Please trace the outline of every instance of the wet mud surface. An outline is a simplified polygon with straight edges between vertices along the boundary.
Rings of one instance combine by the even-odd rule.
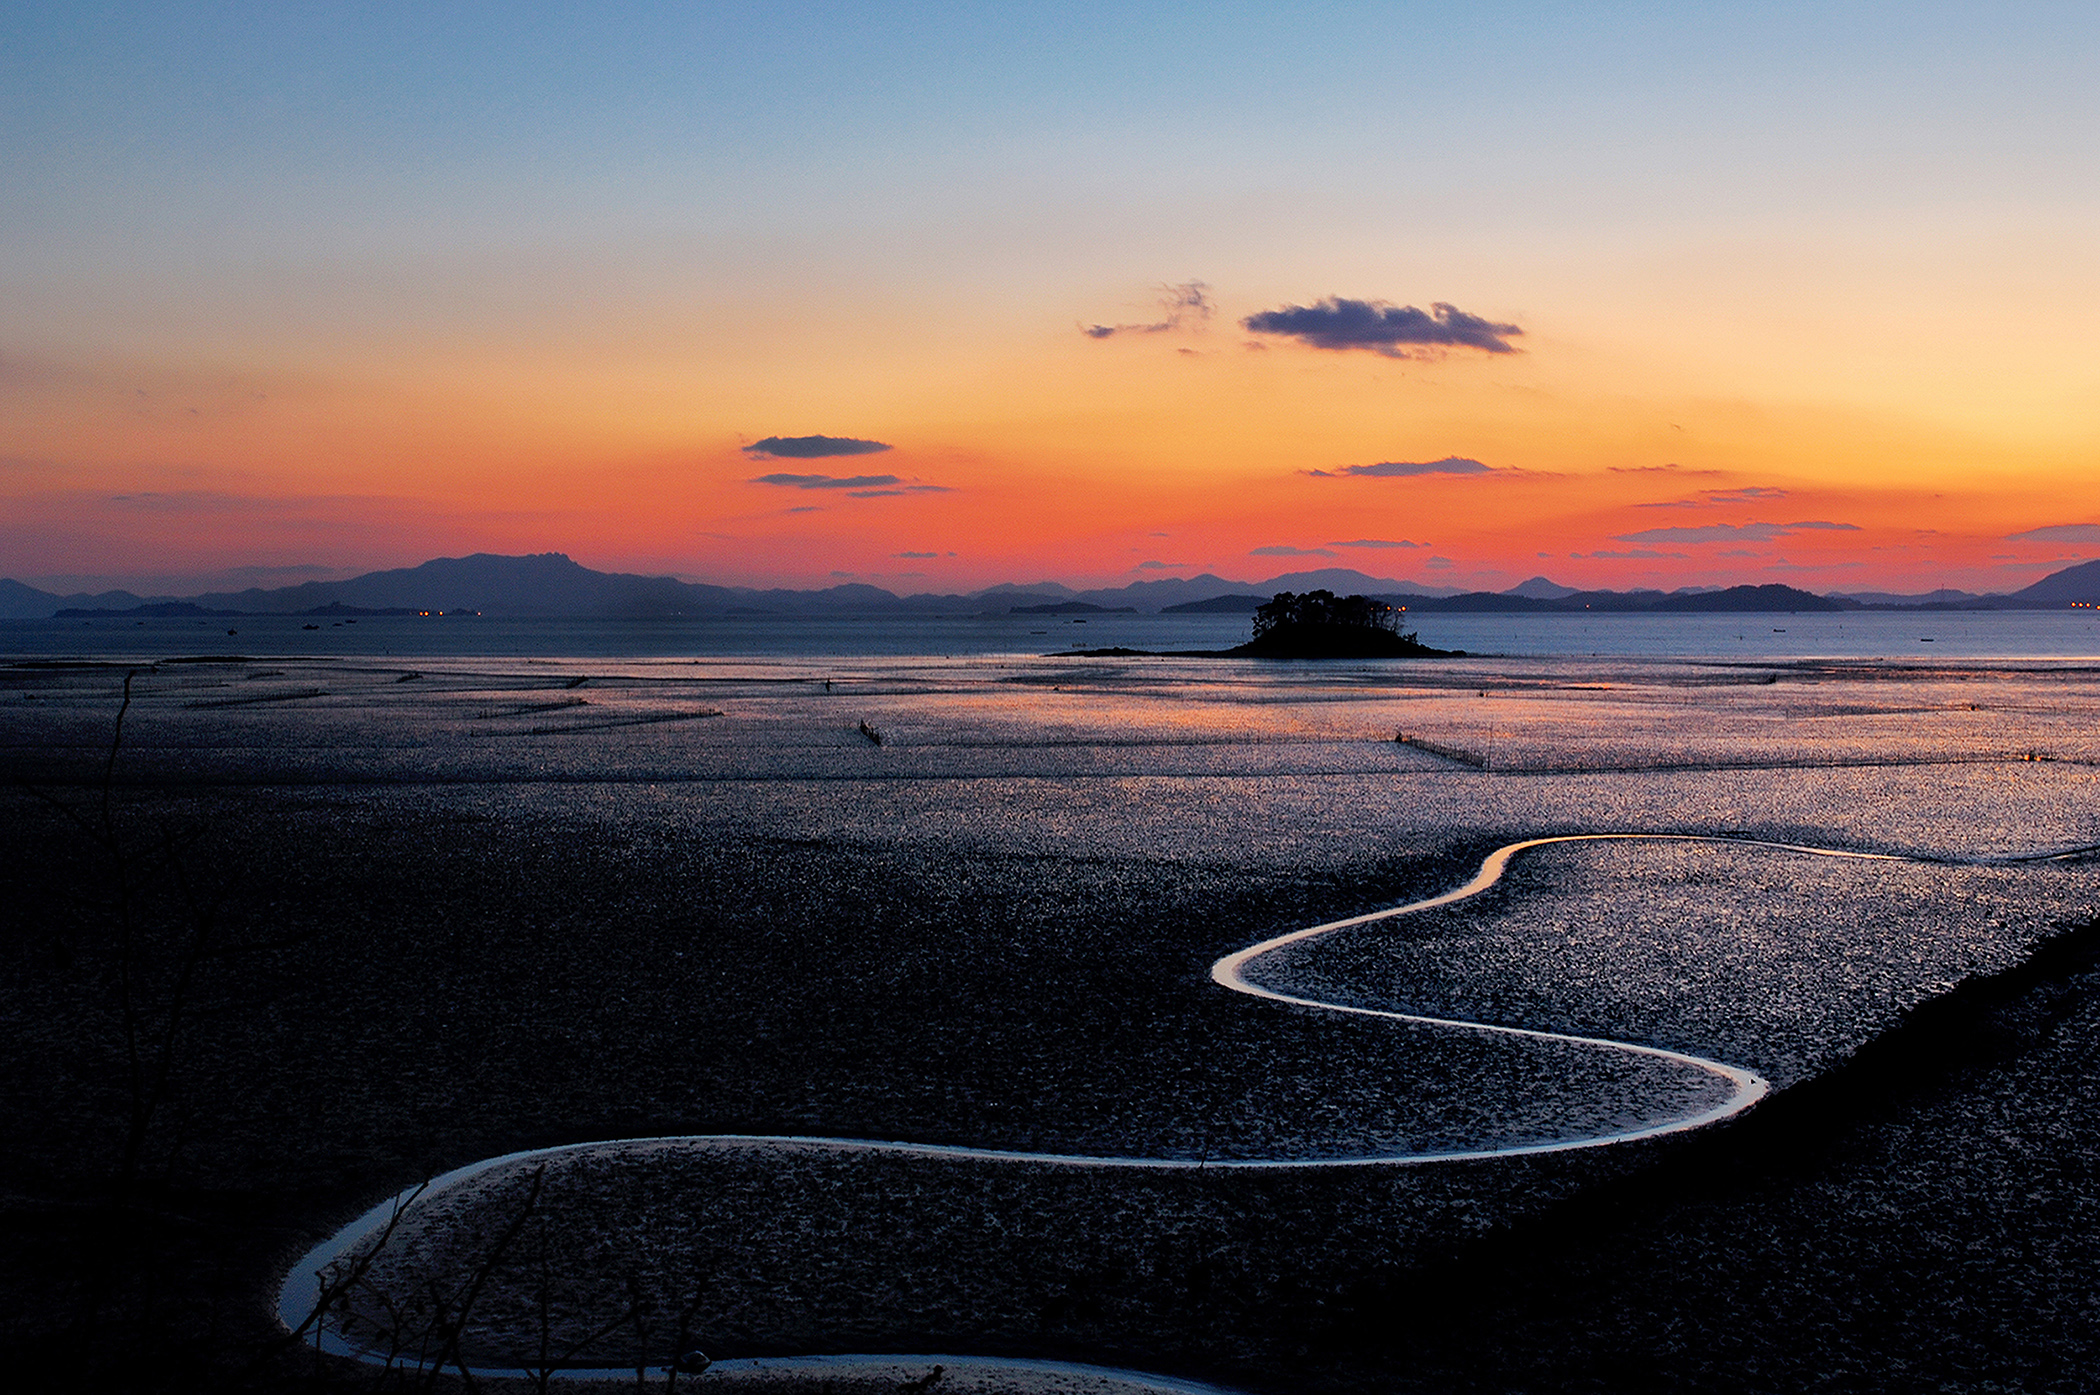
[[[145,1134],[137,1194],[160,1214],[123,1290],[200,1370],[262,1343],[274,1274],[334,1225],[416,1178],[519,1147],[644,1135],[766,1131],[1211,1158],[1530,1139],[1632,1117],[1682,1086],[1651,1067],[1318,1015],[1227,995],[1205,976],[1215,957],[1268,935],[1446,889],[1514,837],[1609,830],[1734,834],[1955,859],[2100,842],[2094,685],[2049,667],[1784,671],[1774,684],[1680,665],[1546,672],[1539,663],[1257,678],[1169,665],[592,666],[172,664],[138,678],[111,816],[142,867],[170,846],[224,936],[191,987],[166,1093]],[[478,1304],[470,1342],[488,1353],[641,1310],[593,1351],[667,1342],[681,1317],[723,1351],[960,1350],[1109,1361],[1259,1388],[1588,1388],[1606,1378],[1722,1388],[1908,1388],[1930,1371],[2039,1373],[2100,1350],[2075,1294],[2091,1281],[2091,1011],[2082,986],[2025,1036],[1874,1092],[1850,1120],[1804,1123],[1764,1110],[1702,1142],[1378,1175],[1136,1176],[736,1148],[584,1156],[554,1167]],[[1293,949],[1260,975],[1319,997],[1652,1042],[1811,1082],[1964,977],[2001,972],[2097,907],[2090,860],[2017,867],[1830,862],[1763,850],[1657,843],[1539,849],[1481,904]],[[77,1341],[77,1306],[47,1283],[124,1153],[130,1105],[108,859],[37,792],[94,814],[121,671],[22,668],[0,688],[10,886],[5,1111],[17,1350]],[[373,1276],[391,1294],[478,1269],[522,1203],[517,1175],[448,1202],[447,1223],[404,1233]],[[163,1012],[191,912],[165,864],[134,898],[147,1014]],[[1485,772],[1392,741],[1402,726],[1496,753]],[[1902,1350],[1866,1342],[1867,1316],[1906,1297]],[[1726,1142],[1784,1127],[1796,1136],[1766,1150]]]

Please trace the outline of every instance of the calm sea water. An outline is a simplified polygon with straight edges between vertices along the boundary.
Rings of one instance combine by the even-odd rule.
[[[152,658],[186,654],[237,653],[255,656],[567,656],[571,657],[1021,655],[1113,646],[1160,651],[1227,648],[1248,638],[1250,622],[1243,616],[1103,615],[1080,621],[1057,617],[751,619],[638,621],[523,621],[475,617],[367,618],[352,622],[311,621],[295,617],[245,617],[221,620],[0,621],[0,653],[11,657]],[[2039,612],[1697,616],[1563,615],[1424,615],[1416,624],[1424,643],[1483,655],[1740,658],[2100,658],[2100,611],[2064,610]]]

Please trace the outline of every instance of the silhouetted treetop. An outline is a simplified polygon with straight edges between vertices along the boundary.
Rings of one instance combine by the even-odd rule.
[[[1252,641],[1235,652],[1257,656],[1295,658],[1415,656],[1441,653],[1421,645],[1415,634],[1399,631],[1400,610],[1384,602],[1360,595],[1337,598],[1331,591],[1317,590],[1302,594],[1281,593],[1255,611]]]
[[[1256,609],[1254,621],[1254,635],[1257,640],[1279,628],[1329,626],[1379,630],[1398,634],[1398,611],[1388,604],[1360,595],[1338,598],[1329,590],[1314,590],[1302,595],[1286,592],[1275,595],[1271,601]]]

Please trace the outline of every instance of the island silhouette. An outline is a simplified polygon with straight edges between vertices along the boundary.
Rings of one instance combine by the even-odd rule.
[[[1452,653],[1420,644],[1417,633],[1400,630],[1401,608],[1363,595],[1336,596],[1329,590],[1315,590],[1300,594],[1282,591],[1255,611],[1252,640],[1228,652],[1245,656],[1279,658],[1344,658],[1445,656]]]
[[[1405,608],[1365,595],[1335,596],[1331,590],[1318,589],[1302,593],[1280,592],[1254,610],[1252,639],[1228,650],[1170,651],[1171,657],[1261,658],[1286,659],[1463,657],[1465,651],[1437,649],[1420,643],[1417,632],[1402,632],[1399,624]],[[1145,656],[1160,652],[1117,647],[1067,651],[1060,656],[1098,657]]]

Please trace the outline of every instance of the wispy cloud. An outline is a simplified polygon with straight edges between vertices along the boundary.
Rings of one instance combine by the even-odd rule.
[[[1690,555],[1679,552],[1668,552],[1643,548],[1624,550],[1601,550],[1586,554],[1576,553],[1569,554],[1574,558],[1605,559],[1686,559]]]
[[[1843,531],[1860,531],[1857,525],[1817,520],[1780,524],[1763,522],[1651,528],[1613,537],[1613,541],[1647,543],[1763,542],[1788,536],[1798,530]]]
[[[1413,348],[1444,349],[1466,347],[1500,355],[1517,352],[1507,339],[1524,333],[1518,325],[1493,322],[1444,303],[1434,303],[1429,311],[1382,301],[1330,297],[1308,306],[1291,305],[1247,317],[1241,324],[1250,332],[1292,337],[1315,348],[1331,350],[1365,349],[1398,358],[1410,357]]]
[[[892,450],[891,445],[878,441],[814,435],[794,438],[768,437],[741,448],[752,458],[810,459],[874,454]]]
[[[894,559],[931,559],[936,558],[941,554],[931,551],[905,551],[891,554]]]
[[[1191,564],[1156,560],[1146,560],[1137,564],[1132,570],[1145,571],[1160,571],[1185,569]]]
[[[1251,549],[1249,555],[1267,557],[1294,557],[1311,556],[1336,557],[1337,553],[1327,548],[1304,548],[1288,545],[1268,545]]]
[[[2050,525],[2006,535],[2006,541],[2065,543],[2076,544],[2100,544],[2100,523]]]
[[[1305,472],[1316,477],[1364,476],[1369,477],[1412,477],[1434,475],[1481,475],[1495,472],[1479,460],[1452,456],[1433,461],[1417,462],[1391,461],[1365,465],[1342,466],[1332,471],[1315,469]]]
[[[773,473],[757,477],[748,482],[803,489],[855,489],[894,486],[902,483],[901,478],[893,475],[873,475],[840,477],[818,474]]]
[[[772,473],[750,479],[749,483],[808,490],[841,490],[850,498],[887,497],[915,493],[952,492],[948,487],[907,481],[895,475],[872,475],[839,477],[817,474]]]
[[[1208,321],[1214,315],[1215,305],[1209,298],[1210,287],[1200,280],[1162,287],[1159,301],[1163,318],[1153,322],[1115,325],[1095,324],[1080,326],[1080,332],[1091,339],[1105,339],[1121,334],[1155,334],[1168,332]]]
[[[1407,540],[1365,539],[1343,541],[1332,541],[1325,545],[1334,548],[1392,549],[1419,549],[1430,545]]]
[[[1779,499],[1788,496],[1788,490],[1772,487],[1751,486],[1737,489],[1704,490],[1694,497],[1637,504],[1633,507],[1658,509],[1671,508],[1692,508],[1742,504]]]

